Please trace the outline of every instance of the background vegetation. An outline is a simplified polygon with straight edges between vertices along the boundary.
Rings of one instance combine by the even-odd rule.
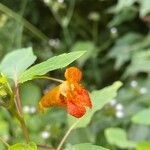
[[[135,149],[135,143],[144,142],[148,149],[138,149],[141,150],[148,150],[150,147],[150,118],[149,119],[150,111],[150,37],[149,33],[150,21],[150,1],[148,0],[68,0],[15,0],[11,1],[7,0],[1,0],[0,5],[0,60],[8,53],[14,50],[24,47],[33,47],[34,52],[38,57],[36,63],[46,60],[52,56],[67,52],[86,50],[88,52],[74,63],[82,69],[84,74],[84,85],[90,91],[94,89],[100,89],[111,84],[117,80],[121,80],[124,84],[119,91],[118,96],[114,99],[101,110],[96,113],[88,126],[84,128],[79,128],[73,131],[67,140],[66,150],[73,144],[88,142],[108,148],[112,150],[129,149]],[[33,141],[45,143],[56,147],[64,134],[68,126],[65,111],[59,108],[49,109],[44,116],[37,114],[37,107],[38,101],[45,91],[54,86],[55,82],[34,80],[34,81],[25,83],[21,88],[21,96],[23,105],[23,109],[29,130]],[[17,121],[11,122],[9,114],[4,110],[0,108],[0,136],[10,143],[23,140],[22,134],[20,129],[16,128]],[[64,70],[58,70],[50,73],[49,75],[64,79],[63,74]],[[3,145],[0,142],[0,149],[4,149]]]

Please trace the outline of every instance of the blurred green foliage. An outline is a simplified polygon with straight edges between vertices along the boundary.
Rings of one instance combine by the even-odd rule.
[[[122,134],[126,142],[132,142],[139,143],[136,150],[148,150],[150,138],[149,116],[150,98],[150,37],[149,33],[150,23],[150,1],[148,0],[68,0],[15,0],[11,1],[5,0],[1,0],[0,5],[0,60],[10,51],[24,47],[33,47],[35,53],[38,57],[35,63],[41,62],[48,59],[52,56],[66,52],[86,50],[88,52],[73,64],[78,66],[83,70],[84,78],[84,84],[89,90],[98,89],[110,84],[119,79],[125,84],[120,90],[117,97],[108,104],[100,111],[96,112],[89,125],[84,128],[75,129],[67,139],[66,149],[70,148],[72,144],[87,143],[92,143],[95,145],[100,145],[112,150],[130,149],[130,145],[122,143],[118,140],[112,142],[108,137],[108,131],[113,128],[113,132],[109,132],[110,137],[114,136],[114,129],[117,139],[117,134]],[[41,143],[51,145],[56,147],[64,134],[68,126],[66,112],[62,109],[53,108],[46,111],[45,115],[39,115],[37,108],[38,101],[43,93],[56,84],[49,81],[41,81],[37,80],[26,83],[20,87],[21,94],[24,113],[31,136],[32,140]],[[23,141],[21,130],[15,127],[19,124],[15,120],[12,123],[10,115],[5,110],[0,108],[0,136],[10,143],[14,142]],[[48,73],[52,76],[63,78],[61,70]],[[0,149],[4,149],[3,145],[0,142]]]

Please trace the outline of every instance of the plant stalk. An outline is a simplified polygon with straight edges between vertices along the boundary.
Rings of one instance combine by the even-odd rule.
[[[48,150],[56,150],[46,145],[41,144],[37,144],[37,147],[42,148]]]
[[[65,81],[55,78],[46,76],[36,76],[32,78],[35,79],[39,79],[37,78],[42,79],[46,79],[51,80],[62,83],[63,82]]]
[[[6,142],[0,137],[0,141],[8,148],[10,147],[8,143]]]
[[[56,150],[61,150],[62,147],[65,141],[71,132],[78,123],[79,121],[78,119],[68,130],[62,139],[58,146]]]
[[[19,121],[21,125],[22,130],[27,143],[31,142],[30,141],[28,130],[26,126],[25,121],[22,114],[22,109],[20,97],[19,90],[19,86],[17,78],[17,76],[15,76],[15,86],[16,98],[16,102],[18,110],[18,112],[15,111],[14,107],[11,107],[11,110],[12,112],[16,117]]]
[[[30,141],[30,140],[27,127],[26,126],[24,119],[21,115],[12,108],[11,110],[10,108],[11,113],[14,114],[14,115],[18,120],[20,123],[24,136],[27,143],[31,142]]]
[[[18,83],[17,81],[15,86],[17,87],[15,87],[16,91],[16,100],[18,111],[20,114],[21,116],[22,114],[22,108],[20,99],[19,88]]]

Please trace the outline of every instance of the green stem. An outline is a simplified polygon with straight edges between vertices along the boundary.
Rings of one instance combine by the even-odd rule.
[[[75,0],[71,0],[70,3],[70,4],[67,14],[68,22],[68,26],[70,22],[73,15],[75,4]]]
[[[68,26],[64,27],[63,28],[63,33],[65,40],[66,43],[68,47],[69,48],[72,42],[71,39],[70,34],[68,28]]]
[[[17,87],[15,87],[16,91],[15,90],[16,94],[16,100],[18,111],[20,114],[21,116],[22,114],[22,109],[20,97],[19,90],[18,81],[15,86]]]
[[[28,21],[21,16],[17,14],[17,13],[13,11],[9,8],[1,3],[0,4],[0,10],[5,13],[9,16],[13,18],[20,23],[24,23],[22,24],[35,35],[42,40],[47,41],[48,41],[48,37],[44,34],[37,28]]]
[[[21,48],[22,40],[23,31],[24,27],[23,29],[23,24],[22,23],[18,23],[16,26],[16,33],[12,36],[14,36],[14,39],[16,43],[16,47],[19,48]],[[22,18],[25,11],[26,5],[27,7],[28,0],[24,0],[26,1],[22,1],[21,4],[21,9],[19,13],[19,14]]]
[[[50,8],[53,15],[55,19],[62,28],[62,21],[60,17],[56,11],[54,10],[52,6],[50,7],[48,8]]]
[[[24,118],[17,112],[16,111],[14,107],[11,107],[9,110],[18,120],[20,123],[23,133],[27,143],[31,142],[30,141],[28,130],[25,123]]]
[[[37,143],[37,147],[42,148],[48,150],[54,150],[54,149],[46,145],[38,144]]]
[[[15,75],[15,88],[17,105],[14,104],[16,104],[15,101],[15,96],[8,82],[7,81],[6,87],[8,92],[10,96],[10,100],[8,104],[0,100],[0,106],[2,106],[6,108],[9,112],[17,118],[21,125],[22,130],[25,137],[27,143],[31,142],[30,141],[28,131],[26,126],[25,123],[24,119],[22,115],[21,107],[21,103],[20,99],[19,90],[17,78]],[[16,111],[16,106],[18,109],[18,111]]]
[[[63,82],[65,81],[51,77],[45,76],[36,76],[32,78],[35,79],[46,79],[51,80],[62,83]]]
[[[92,30],[93,34],[93,41],[96,45],[97,42],[98,37],[97,39],[98,36],[98,23],[99,22],[95,21],[93,23],[93,32]]]
[[[73,15],[75,4],[75,0],[71,0],[70,3],[67,13],[65,17],[66,19],[67,17],[67,23],[64,24],[63,21],[58,13],[54,10],[52,6],[50,8],[52,13],[54,17],[61,27],[63,31],[63,33],[66,43],[68,47],[69,48],[71,44],[72,43],[70,34],[68,28],[69,25],[72,17]]]
[[[79,118],[68,130],[62,139],[56,150],[60,150],[64,143],[67,138],[71,132],[78,123],[79,122]]]
[[[29,134],[28,135],[28,130],[25,123],[24,118],[21,117],[19,121],[20,121],[21,127],[24,135],[27,143],[31,142],[30,141]]]
[[[6,142],[0,137],[0,141],[8,148],[10,147],[8,143]]]
[[[17,114],[15,111],[15,115],[19,121],[21,125],[22,130],[25,137],[27,143],[31,142],[30,141],[28,130],[26,126],[25,121],[22,115],[22,109],[20,97],[19,90],[19,86],[17,78],[16,78],[15,82],[16,92],[16,99],[18,111]]]

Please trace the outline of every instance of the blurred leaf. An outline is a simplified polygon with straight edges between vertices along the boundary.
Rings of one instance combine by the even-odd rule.
[[[147,126],[143,125],[131,124],[131,125],[128,131],[128,138],[129,136],[131,140],[132,138],[132,140],[138,142],[136,143],[143,141],[143,140],[147,140],[149,137],[150,128]]]
[[[107,141],[111,144],[116,146],[120,148],[133,148],[135,147],[135,143],[131,141],[128,140],[127,137],[126,133],[123,129],[119,128],[109,128],[105,129],[105,134]]]
[[[122,83],[119,81],[118,81],[113,84],[113,85],[106,87],[105,88],[101,90],[93,91],[90,95],[92,102],[93,106],[91,110],[89,108],[86,113],[82,118],[78,119],[75,118],[69,115],[68,117],[68,121],[70,126],[76,122],[78,120],[79,120],[78,124],[74,127],[77,128],[84,127],[88,125],[90,122],[92,117],[96,111],[100,110],[103,106],[114,98],[117,94],[117,90],[121,87]]]
[[[86,53],[79,59],[77,61],[81,67],[82,66],[83,66],[85,62],[86,62],[89,57],[91,57],[92,53],[94,52],[95,54],[94,48],[95,50],[95,47],[93,43],[94,42],[86,41],[80,41],[76,42],[73,46],[71,51],[86,51]]]
[[[134,19],[137,13],[135,10],[129,7],[124,8],[121,12],[120,12],[115,15],[113,19],[109,22],[108,26],[110,27],[117,26],[127,21],[129,21],[133,19],[133,17]]]
[[[150,13],[150,1],[148,0],[138,0],[140,4],[140,16],[143,17]]]
[[[86,143],[84,142],[88,143],[92,143],[95,142],[95,136],[97,136],[93,133],[90,132],[92,131],[88,128],[78,128],[74,130],[73,130],[69,136],[67,140],[67,143],[71,143],[72,145],[82,143]]]
[[[26,144],[20,143],[13,145],[11,147],[10,146],[8,150],[37,150],[37,147],[35,143],[31,142],[32,143]]]
[[[144,72],[149,73],[150,71],[150,49],[146,49],[148,50],[138,51],[140,52],[135,52],[132,56],[131,63],[127,69],[124,75],[125,77],[128,76],[134,75],[140,72]]]
[[[4,145],[0,143],[0,149],[3,150],[5,149],[5,146]]]
[[[23,73],[21,75],[19,81],[21,83],[25,82],[29,80],[32,80],[33,77],[39,75],[43,75],[50,71],[65,67],[71,63],[75,60],[77,59],[85,53],[85,51],[79,51],[77,52],[65,53],[58,56],[55,56],[39,64],[35,65],[27,70]]]
[[[30,82],[23,84],[22,85],[20,88],[20,92],[21,100],[24,105],[28,105],[35,106],[37,105],[39,98],[40,100],[41,95],[41,91],[39,87],[35,84]]]
[[[122,0],[118,0],[116,5],[115,6],[111,8],[111,12],[115,13],[119,13],[118,12],[123,10],[125,8],[132,6],[134,3],[135,2],[138,0],[128,0],[124,1]]]
[[[19,39],[20,41],[21,42],[21,30],[20,30],[22,26],[22,24],[19,24],[12,19],[10,18],[4,13],[3,15],[5,16],[6,20],[5,24],[1,19],[0,18],[0,23],[4,24],[1,28],[0,26],[0,42],[1,40],[0,45],[0,59],[2,54],[3,57],[6,53],[7,53],[13,50],[13,49],[15,50],[16,48],[20,48],[19,46],[21,45],[18,45],[22,43],[20,43],[19,43]]]
[[[109,150],[105,148],[100,146],[89,144],[91,143],[81,143],[83,144],[79,144],[73,145],[72,150]]]
[[[1,119],[0,120],[0,136],[2,136],[3,137],[4,135],[4,139],[6,135],[7,136],[9,132],[8,123],[5,121]]]
[[[34,55],[31,47],[27,48],[25,48],[19,49],[10,53],[7,54],[1,62],[0,67],[0,71],[5,75],[10,78],[14,78],[14,77],[16,73],[17,77],[31,65],[33,64],[36,59],[36,56]]]
[[[140,5],[139,10],[138,8],[141,17],[143,17],[149,14],[150,12],[150,1],[148,0],[128,0],[124,1],[122,0],[118,0],[118,1],[117,5],[114,6],[108,9],[108,12],[113,13],[115,13],[115,16],[114,17],[109,24],[110,28],[111,26],[115,26],[118,25],[124,22],[125,21],[131,20],[132,19],[136,16],[137,12],[137,7],[134,6],[135,2],[139,4]]]
[[[135,123],[147,125],[150,125],[150,118],[149,120],[150,112],[150,108],[148,108],[146,109],[141,111],[136,114],[132,117],[132,121]]]
[[[137,147],[136,150],[149,150],[150,148],[150,142],[146,141],[142,142],[138,144],[137,143]]]
[[[134,44],[138,42],[142,39],[142,36],[139,34],[130,32],[126,34],[118,39],[116,43],[112,48],[108,54],[108,57],[113,58],[117,59],[116,60],[115,67],[115,69],[119,69],[123,64],[129,60],[130,60],[132,50],[136,48],[135,47]]]

